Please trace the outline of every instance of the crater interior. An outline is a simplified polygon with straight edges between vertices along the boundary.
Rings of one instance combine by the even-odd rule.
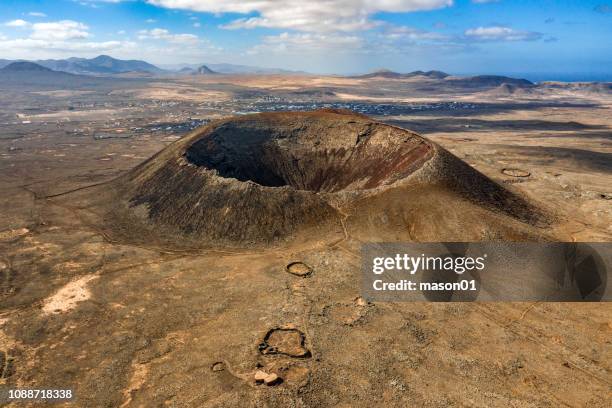
[[[432,148],[425,140],[411,133],[368,121],[346,121],[340,125],[319,120],[283,123],[255,120],[231,121],[217,127],[186,149],[185,156],[189,162],[209,170],[215,170],[221,177],[253,182],[263,186],[274,187],[288,186],[298,190],[318,192],[335,192],[343,190],[369,189],[389,184],[412,173],[428,158]]]

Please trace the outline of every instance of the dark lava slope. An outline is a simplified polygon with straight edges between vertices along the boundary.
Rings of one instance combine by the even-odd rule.
[[[426,240],[539,239],[543,217],[537,209],[523,199],[492,181],[439,146],[409,131],[377,122],[365,116],[342,111],[317,111],[255,114],[220,120],[199,129],[168,147],[124,176],[107,185],[96,197],[106,196],[105,219],[110,233],[132,240],[152,239],[198,246],[264,244],[301,238],[327,241],[339,238],[338,234],[362,240]]]

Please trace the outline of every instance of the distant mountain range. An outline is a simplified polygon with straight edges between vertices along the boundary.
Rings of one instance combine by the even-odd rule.
[[[222,63],[208,63],[204,66],[217,73],[222,74],[260,74],[264,75],[269,74],[304,74],[307,72],[301,71],[294,71],[277,68],[269,68],[245,65]],[[176,71],[184,73],[192,72],[198,69],[202,65],[194,64],[181,64],[179,65],[164,66],[170,71]]]
[[[37,64],[55,71],[61,71],[75,74],[92,75],[110,75],[131,72],[143,72],[156,74],[160,74],[165,71],[157,67],[144,61],[136,60],[119,60],[106,55],[101,55],[92,59],[80,58],[71,58],[60,60],[51,59],[32,61]],[[0,67],[10,64],[13,61],[5,60],[0,60]]]
[[[117,78],[118,79],[86,75],[73,74],[61,71],[56,71],[33,62],[25,61],[18,61],[5,64],[0,70],[0,86],[12,88],[33,87],[40,89],[50,88],[55,89],[59,86],[66,89],[70,88],[87,87],[116,83],[124,80]]]
[[[38,63],[27,61],[16,61],[0,60],[0,90],[11,89],[53,90],[58,89],[107,89],[115,87],[118,89],[127,85],[135,87],[147,86],[147,78],[162,75],[200,75],[213,76],[220,73],[207,65],[201,65],[195,68],[185,67],[179,71],[158,71],[154,73],[142,70],[150,65],[142,61],[125,61],[102,58],[88,60],[89,67],[87,72],[118,72],[111,75],[78,74],[55,70]],[[418,89],[434,93],[438,90],[485,93],[490,96],[504,98],[512,96],[527,97],[565,90],[582,92],[594,95],[609,95],[612,91],[612,83],[592,82],[542,82],[535,84],[527,80],[495,75],[485,75],[461,77],[449,75],[439,71],[415,71],[404,74],[386,70],[381,70],[352,78],[365,78],[393,80],[402,80],[406,78]],[[332,88],[306,89],[294,91],[301,96],[324,97],[334,96],[336,91]],[[129,68],[139,68],[140,70],[124,71]]]
[[[195,75],[242,74],[258,72],[255,67],[239,66],[234,66],[230,64],[214,64],[222,68],[225,72],[220,72],[205,65],[201,65],[194,68],[186,67],[178,71],[164,70],[144,61],[134,60],[120,60],[107,56],[102,55],[93,59],[71,58],[64,60],[38,60],[34,62],[22,60],[13,61],[0,58],[0,85],[4,88],[13,88],[28,87],[44,89],[54,89],[58,87],[69,89],[82,87],[115,86],[130,80],[132,85],[136,85],[136,81],[161,75]]]
[[[393,79],[398,78],[408,78],[418,76],[423,76],[431,78],[440,79],[447,78],[449,74],[439,71],[432,70],[430,71],[420,71],[420,70],[407,73],[400,73],[396,72],[386,69],[381,69],[367,74],[355,76],[355,78],[377,78],[375,77],[384,78],[389,78]]]
[[[50,69],[75,74],[104,76],[131,73],[138,73],[159,75],[176,73],[183,74],[197,73],[202,74],[212,74],[216,73],[225,74],[296,74],[305,72],[292,71],[275,68],[265,68],[253,66],[222,63],[216,64],[185,64],[170,66],[166,69],[161,68],[142,60],[123,60],[104,55],[89,59],[83,58],[54,59],[29,61]],[[12,60],[0,59],[0,68],[17,61]]]
[[[162,75],[170,75],[174,74],[185,75],[245,74],[305,74],[305,72],[291,71],[280,69],[221,63],[217,64],[195,65],[182,64],[173,66],[172,69],[163,69],[144,61],[138,60],[120,60],[104,54],[91,59],[81,58],[71,58],[59,60],[52,59],[32,61],[40,66],[56,71],[74,74],[96,76],[117,76],[127,78],[133,78]],[[432,79],[445,80],[451,82],[455,86],[470,88],[482,86],[494,87],[506,84],[521,87],[533,86],[533,83],[527,80],[494,75],[483,75],[467,77],[455,77],[440,71],[415,71],[407,73],[400,73],[385,69],[381,69],[370,73],[352,77],[361,79],[378,78],[394,79],[411,78],[420,76]],[[23,60],[15,61],[0,59],[0,68],[15,62],[28,62]]]
[[[142,60],[121,60],[105,55],[89,59],[83,58],[54,59],[33,61],[0,59],[0,80],[5,86],[21,84],[49,86],[53,84],[67,84],[71,86],[109,84],[108,80],[120,80],[136,80],[163,75],[171,75],[264,74],[305,74],[305,72],[291,71],[279,69],[221,63],[217,64],[195,65],[176,65],[170,69],[163,69]],[[538,86],[529,80],[498,75],[453,76],[441,71],[416,71],[401,73],[385,69],[381,69],[367,74],[354,76],[351,78],[370,79],[405,79],[423,77],[431,81],[440,81],[446,85],[471,91],[477,89],[490,89],[492,93],[506,95],[529,92],[536,88],[541,89],[566,88],[579,89],[595,93],[609,93],[612,89],[612,83],[585,82],[581,83],[540,82]]]
[[[445,80],[447,83],[456,87],[468,88],[487,87],[509,86],[522,88],[536,85],[527,79],[520,79],[497,75],[482,75],[463,77],[456,77],[440,71],[415,71],[407,73],[400,73],[384,69],[353,77],[362,79],[377,78],[394,79],[411,78],[420,76],[438,80]]]

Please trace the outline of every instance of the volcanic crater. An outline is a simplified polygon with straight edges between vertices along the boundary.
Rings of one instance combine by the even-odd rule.
[[[186,151],[185,156],[189,162],[206,169],[215,171],[221,177],[253,182],[262,186],[275,187],[287,186],[299,190],[318,192],[332,192],[368,189],[390,184],[409,175],[431,157],[432,145],[414,134],[385,125],[352,120],[341,123],[330,123],[320,118],[312,117],[303,123],[288,121],[278,123],[253,120],[238,120],[225,123],[215,128],[206,136],[193,143]],[[307,118],[303,115],[297,115],[297,118]]]
[[[489,239],[536,239],[542,235],[541,226],[547,222],[541,210],[522,197],[499,185],[436,144],[410,131],[378,122],[350,111],[324,110],[309,112],[286,112],[245,115],[216,121],[189,134],[97,192],[94,198],[107,197],[104,216],[109,234],[132,240],[154,240],[175,245],[205,246],[231,245],[244,246],[301,239],[337,240],[339,234],[360,240],[408,241],[434,239],[472,240]]]

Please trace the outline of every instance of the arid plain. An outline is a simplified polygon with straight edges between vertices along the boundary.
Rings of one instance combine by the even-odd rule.
[[[472,81],[423,75],[397,78],[383,73],[364,77],[321,77],[301,75],[218,75],[157,78],[107,78],[83,84],[0,83],[0,385],[74,389],[77,400],[65,404],[82,407],[216,406],[316,407],[320,406],[509,407],[606,407],[611,405],[612,309],[608,303],[369,303],[360,297],[360,246],[363,242],[433,238],[450,241],[505,238],[493,215],[482,216],[447,192],[414,190],[414,196],[386,196],[333,223],[270,241],[201,247],[169,243],[144,232],[137,237],[98,208],[96,200],[109,202],[106,187],[166,147],[213,120],[256,112],[348,109],[380,122],[410,130],[436,143],[546,215],[546,223],[532,223],[524,236],[564,241],[603,242],[612,240],[612,90],[608,84],[512,83],[484,78]],[[393,223],[376,225],[374,217],[359,217],[383,207]],[[255,380],[258,371],[281,378],[268,386]],[[308,265],[307,274],[287,267],[296,261]],[[455,229],[470,223],[486,222],[473,231]],[[429,230],[421,225],[424,216],[438,227]],[[507,230],[519,231],[509,220]]]

